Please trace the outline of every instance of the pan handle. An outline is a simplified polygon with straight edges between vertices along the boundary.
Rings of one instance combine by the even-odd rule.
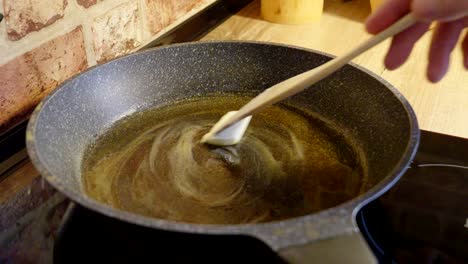
[[[339,264],[343,263],[354,264],[370,264],[379,263],[360,232],[356,232],[349,234],[345,234],[330,238],[317,241],[302,245],[282,249],[278,252],[280,256],[288,262],[294,264],[316,263]]]
[[[284,237],[276,237],[279,241],[287,242],[276,248],[276,252],[286,261],[293,264],[314,263],[322,263],[339,264],[343,263],[352,264],[363,264],[378,263],[378,256],[373,253],[372,248],[368,245],[364,236],[360,231],[356,219],[357,212],[365,205],[348,204],[345,208],[337,208],[315,215],[306,220],[300,221],[296,225],[290,226],[291,235]],[[301,243],[294,243],[302,238]]]

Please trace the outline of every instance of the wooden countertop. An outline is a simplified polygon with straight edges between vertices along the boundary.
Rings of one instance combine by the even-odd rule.
[[[416,45],[408,62],[399,69],[394,71],[386,70],[383,64],[383,59],[390,41],[383,43],[355,59],[354,62],[376,73],[394,85],[410,102],[417,114],[421,129],[462,137],[468,139],[468,71],[464,69],[462,62],[462,53],[459,45],[452,55],[451,67],[449,72],[443,80],[437,84],[432,84],[425,79],[425,68],[427,64],[427,52],[429,48],[431,34],[427,33]],[[363,22],[370,12],[369,0],[355,0],[346,2],[342,0],[325,0],[324,14],[318,23],[310,25],[285,25],[275,24],[264,21],[260,18],[260,1],[256,0],[205,36],[200,40],[250,40],[281,43],[319,50],[335,55],[340,55],[370,36],[364,31]]]

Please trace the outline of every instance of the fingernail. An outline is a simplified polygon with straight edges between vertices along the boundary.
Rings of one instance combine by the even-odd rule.
[[[388,54],[384,61],[384,65],[386,69],[392,71],[398,68],[399,66],[398,64],[391,62],[391,57],[389,57]]]
[[[435,83],[439,82],[443,77],[444,77],[445,73],[439,72],[432,72],[430,69],[427,74],[427,77],[430,82]]]

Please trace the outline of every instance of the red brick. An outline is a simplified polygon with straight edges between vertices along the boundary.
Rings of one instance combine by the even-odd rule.
[[[178,18],[184,15],[195,7],[203,2],[203,0],[173,0],[175,3],[176,17]]]
[[[64,16],[64,11],[67,5],[67,0],[50,0],[46,1],[40,0],[4,0],[4,8],[7,34],[10,40],[18,40],[31,32],[39,30],[53,23]]]
[[[141,42],[138,37],[139,23],[140,18],[138,14],[138,2],[134,0],[120,5],[110,10],[104,14],[96,18],[93,22],[92,28],[93,36],[93,43],[97,61],[101,63],[113,58],[127,53],[141,44]]]
[[[72,31],[64,35],[58,37],[40,46],[5,64],[0,66],[0,131],[3,131],[20,119],[28,115],[32,109],[38,102],[58,85],[75,74],[87,68],[87,62],[81,25]]]
[[[176,15],[173,0],[145,0],[146,5],[146,9],[147,25],[149,30],[151,34],[156,34],[164,28],[169,25],[176,20]]]
[[[155,34],[157,33],[169,25],[177,19],[181,17],[194,8],[194,7],[203,2],[203,0],[145,0],[146,8],[147,25],[151,34]]]
[[[77,3],[82,6],[86,8],[90,7],[91,6],[96,4],[97,2],[97,0],[77,0]]]

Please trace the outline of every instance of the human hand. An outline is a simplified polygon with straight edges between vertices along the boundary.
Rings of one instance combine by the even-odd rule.
[[[391,70],[398,68],[405,62],[409,56],[415,43],[420,39],[429,28],[431,22],[436,21],[438,22],[433,34],[429,54],[429,64],[427,70],[427,78],[432,82],[437,82],[442,79],[448,70],[449,66],[451,52],[453,51],[464,28],[468,27],[468,0],[385,0],[380,8],[373,13],[366,21],[366,28],[369,33],[375,34],[383,30],[395,22],[404,15],[411,12],[421,21],[395,36],[392,41],[390,48],[385,59],[385,67]],[[461,46],[463,53],[463,62],[466,69],[468,69],[468,31],[464,37]]]

